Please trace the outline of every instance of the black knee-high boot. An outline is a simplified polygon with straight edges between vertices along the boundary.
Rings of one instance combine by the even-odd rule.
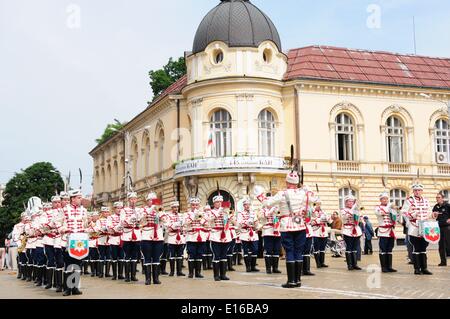
[[[151,285],[151,265],[144,265],[143,268],[144,266],[144,271],[143,271],[145,275],[145,285]]]
[[[131,281],[136,282],[139,280],[136,278],[137,268],[137,263],[136,261],[132,261],[130,264],[131,280]]]
[[[222,280],[226,280],[224,281],[230,280],[226,275],[226,271],[227,261],[221,261],[220,264],[220,279]]]
[[[294,262],[287,262],[286,264],[287,276],[287,280],[286,284],[283,284],[282,287],[285,288],[295,288],[297,287],[296,280],[296,276],[295,272],[296,268],[296,263]]]
[[[47,282],[47,286],[46,284],[45,289],[51,289],[53,286],[53,280],[54,272],[54,268],[48,268],[46,272]]]
[[[321,266],[323,268],[328,268],[328,265],[325,264],[325,252],[321,252],[319,253]]]
[[[201,274],[202,266],[202,262],[201,260],[197,260],[194,262],[195,276],[197,278],[203,278],[205,277]]]
[[[272,274],[272,258],[271,256],[267,256],[265,257],[265,261],[266,273],[268,274]]]
[[[313,276],[316,274],[313,274],[310,270],[310,256],[303,256],[303,264],[302,262],[303,274],[305,276]]]
[[[159,270],[159,265],[154,265],[156,264],[152,265],[152,270],[153,284],[158,285],[162,284],[161,283],[159,279],[160,269]]]
[[[163,275],[168,275],[167,271],[166,270],[167,260],[161,260],[160,263],[160,274]]]
[[[213,262],[213,266],[214,280],[217,281],[221,281],[220,274],[220,262]]]
[[[271,271],[275,274],[281,274],[281,271],[279,269],[279,257],[277,256],[272,256],[272,263],[273,271]]]
[[[125,279],[124,274],[124,266],[125,262],[121,260],[119,260],[118,263],[118,279],[121,280]]]
[[[124,262],[125,274],[125,282],[131,282],[130,275],[131,262],[130,261],[126,261]]]
[[[186,276],[182,271],[183,259],[181,258],[177,258],[179,259],[176,259],[177,276]]]
[[[189,270],[188,278],[193,278],[194,276],[194,261],[190,260],[188,260],[188,272]]]
[[[118,263],[119,262],[115,261],[113,262],[112,263],[112,268],[113,274],[112,279],[113,281],[117,280],[117,273],[118,267]]]

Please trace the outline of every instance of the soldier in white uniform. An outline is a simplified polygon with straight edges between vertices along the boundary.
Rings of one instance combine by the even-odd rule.
[[[211,228],[209,223],[208,223],[206,224],[205,225],[205,230],[208,234],[207,239],[205,245],[205,252],[202,259],[203,265],[203,270],[212,270],[213,268],[212,264],[213,256],[211,248],[211,244],[210,239]],[[205,216],[210,216],[211,209],[210,205],[206,205],[203,209]]]
[[[313,210],[312,206],[314,198],[313,192],[309,191],[307,187],[304,187],[303,190],[306,195],[306,201],[304,210],[305,214],[304,218],[306,229],[306,239],[304,249],[302,255],[303,255],[302,274],[305,276],[314,276],[315,274],[311,272],[311,255],[313,248],[313,232],[311,224],[312,214],[312,210]]]
[[[356,199],[353,195],[349,195],[344,198],[345,207],[341,211],[341,215],[343,223],[343,230],[344,240],[346,244],[346,258],[348,270],[362,270],[357,264],[357,251],[360,244],[360,239],[362,235],[362,231],[359,224],[361,217],[359,213],[355,208]]]
[[[98,237],[99,239],[99,234],[96,230],[96,223],[99,218],[99,214],[96,210],[92,212],[88,213],[88,221],[86,230],[89,234],[89,263],[91,270],[91,277],[99,277],[99,267],[98,265],[100,261],[99,253],[97,243]]]
[[[235,216],[230,214],[223,206],[224,200],[221,195],[217,195],[213,199],[214,206],[207,217],[208,220],[212,226],[210,234],[211,248],[213,255],[213,267],[214,279],[215,281],[226,280],[231,280],[226,276],[227,266],[227,254],[232,238],[232,233],[230,227],[231,224],[237,225]]]
[[[110,211],[109,207],[102,207],[100,213],[100,218],[96,222],[94,229],[99,235],[97,239],[97,246],[99,253],[100,258],[97,266],[98,278],[110,278],[111,258],[110,249],[108,240],[109,234],[108,223],[108,219],[110,215]]]
[[[200,206],[201,200],[197,197],[193,197],[189,199],[190,209],[187,213],[185,221],[185,227],[187,231],[186,237],[188,256],[189,256],[188,265],[189,273],[188,278],[194,278],[194,272],[195,274],[195,278],[205,278],[201,274],[202,260],[205,250],[206,242],[209,236],[209,231],[204,227],[207,223],[204,212],[200,210]]]
[[[69,192],[70,200],[70,204],[64,208],[64,220],[62,228],[63,237],[63,241],[67,242],[69,234],[80,233],[86,233],[85,227],[87,223],[87,210],[82,205],[82,194],[81,190],[73,190]],[[79,285],[69,285],[68,279],[71,278],[76,271],[81,276],[81,271],[82,261],[73,258],[69,255],[68,246],[64,252],[65,262],[65,270],[63,283],[64,289],[63,296],[76,295],[81,295],[82,293],[79,289]],[[78,266],[80,269],[74,269],[74,266]]]
[[[428,200],[423,197],[423,185],[419,184],[416,184],[412,186],[413,191],[413,195],[406,200],[402,208],[401,212],[407,223],[408,233],[411,243],[413,246],[413,261],[415,270],[414,274],[419,275],[429,275],[433,274],[427,269],[427,253],[426,251],[429,244],[419,233],[419,223],[422,221],[426,221],[436,219],[437,215],[431,212]]]
[[[327,214],[321,209],[321,202],[320,198],[315,198],[315,207],[312,213],[312,217],[311,221],[312,231],[314,250],[314,255],[316,263],[317,268],[326,268],[329,266],[325,264],[325,256],[326,244],[328,236],[327,230],[328,223],[331,223],[331,217]]]
[[[240,239],[242,242],[244,253],[244,260],[246,268],[246,272],[259,272],[259,269],[256,268],[256,264],[257,260],[259,239],[257,230],[259,225],[258,217],[255,211],[251,209],[251,203],[250,199],[245,199],[243,202],[243,210],[240,212],[238,212],[237,219],[238,226],[240,230]]]
[[[44,251],[44,247],[43,236],[44,238],[43,229],[43,224],[45,216],[44,210],[44,206],[36,206],[36,209],[33,215],[32,220],[32,228],[35,239],[33,254],[34,267],[35,269],[36,276],[35,282],[37,287],[42,286],[44,278],[45,272],[45,266],[46,260]],[[46,211],[50,207],[46,204]]]
[[[142,238],[141,247],[144,257],[144,272],[146,280],[145,282],[146,286],[151,284],[151,279],[153,279],[153,284],[161,284],[159,279],[160,269],[160,258],[162,254],[164,242],[163,225],[167,220],[167,215],[163,212],[159,212],[157,205],[158,201],[157,195],[154,192],[147,195],[147,206],[144,207],[141,217],[140,224],[142,228]]]
[[[53,279],[55,271],[56,266],[55,251],[55,239],[59,232],[56,224],[54,223],[55,219],[60,213],[59,209],[61,208],[61,200],[59,196],[53,196],[51,199],[52,204],[52,208],[45,211],[43,215],[43,230],[44,236],[43,241],[45,254],[47,258],[46,282],[47,282],[45,289],[49,289],[53,287]]]
[[[299,174],[293,171],[287,175],[286,180],[287,189],[279,192],[273,197],[267,198],[264,193],[254,189],[258,194],[258,199],[262,202],[264,206],[269,207],[279,206],[280,210],[280,231],[282,239],[282,244],[286,252],[287,283],[282,285],[283,288],[292,288],[301,287],[301,271],[303,267],[303,258],[302,253],[304,250],[306,239],[306,225],[304,220],[305,212],[305,205],[306,195],[304,190],[297,187],[300,181]]]
[[[391,208],[391,204],[389,202],[389,194],[385,192],[380,195],[380,205],[375,207],[375,214],[378,220],[378,232],[377,236],[379,239],[379,244],[380,250],[379,257],[382,270],[383,273],[394,272],[398,272],[392,268],[392,253],[395,243],[396,238],[395,231],[395,227],[397,219],[397,213]]]
[[[186,242],[185,234],[184,236],[183,231],[184,222],[183,217],[178,210],[180,206],[178,202],[173,202],[171,205],[171,211],[167,215],[166,223],[168,234],[169,253],[169,257],[170,271],[169,276],[174,276],[175,272],[175,263],[176,265],[176,276],[186,276],[182,271],[182,263],[184,246]]]
[[[125,255],[125,282],[138,281],[136,277],[137,264],[140,259],[141,255],[140,242],[141,244],[141,235],[140,222],[143,212],[141,208],[135,207],[138,199],[137,193],[131,192],[127,196],[129,205],[122,210],[120,219],[123,230],[121,239],[123,243],[123,248]]]
[[[280,274],[281,272],[278,268],[281,249],[280,217],[278,206],[271,207],[273,208],[262,207],[261,212],[264,225],[262,228],[262,234],[264,246],[265,254],[265,258],[266,274]]]
[[[124,278],[123,274],[124,266],[124,254],[123,250],[121,246],[121,237],[123,229],[120,222],[120,215],[123,208],[123,202],[116,202],[113,204],[114,208],[114,213],[110,215],[107,219],[107,226],[109,233],[108,240],[108,244],[110,245],[113,275],[111,280],[123,280]]]
[[[19,248],[18,251],[19,258],[18,269],[18,274],[17,278],[22,280],[26,280],[27,268],[27,259],[25,247],[26,243],[25,225],[29,222],[29,218],[27,212],[23,212],[21,215],[21,221],[14,226],[12,235],[13,239],[16,243]]]
[[[53,223],[58,230],[56,235],[54,239],[55,261],[56,265],[55,276],[56,292],[58,293],[62,292],[63,288],[62,284],[64,269],[64,256],[63,249],[66,243],[62,241],[62,235],[60,231],[63,225],[64,215],[63,209],[70,203],[70,198],[68,192],[60,192],[61,203],[60,207],[54,215],[54,219]]]

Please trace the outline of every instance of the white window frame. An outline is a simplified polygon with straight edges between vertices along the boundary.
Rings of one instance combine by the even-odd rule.
[[[401,119],[396,116],[391,116],[387,119],[386,126],[386,147],[387,161],[390,163],[405,163],[405,142],[404,127]]]
[[[408,197],[408,196],[407,192],[402,189],[392,189],[390,192],[390,199],[391,203],[395,204],[398,208],[401,208],[404,204]]]
[[[447,153],[448,161],[449,165],[450,163],[450,124],[447,120],[443,119],[439,119],[435,124],[435,149],[437,153]]]
[[[336,158],[340,161],[355,161],[356,156],[355,151],[355,128],[353,118],[349,114],[345,113],[339,113],[336,118]],[[344,147],[344,157],[340,159],[340,137],[343,136],[344,140],[343,142],[344,144],[343,149]]]
[[[261,111],[258,117],[259,146],[259,156],[275,156],[275,136],[276,124],[274,114],[266,109]]]
[[[232,119],[231,115],[226,109],[220,109],[215,111],[211,117],[210,126],[211,131],[213,134],[213,142],[214,148],[212,154],[216,157],[225,157],[232,156]]]

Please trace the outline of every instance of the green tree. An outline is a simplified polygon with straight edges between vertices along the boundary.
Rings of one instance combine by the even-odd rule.
[[[167,64],[161,69],[157,70],[153,70],[149,72],[150,80],[150,85],[152,89],[154,96],[154,100],[165,90],[172,84],[185,75],[187,71],[186,68],[185,57],[181,57],[177,60],[173,60],[173,58],[170,58]]]
[[[126,124],[126,122],[121,123],[120,121],[116,120],[115,119],[115,123],[111,124],[108,124],[102,135],[99,139],[96,139],[96,141],[98,144],[98,145],[102,144],[116,134],[121,131]]]
[[[11,231],[14,224],[18,222],[20,215],[24,210],[24,206],[30,197],[35,196],[39,197],[44,201],[48,201],[57,191],[58,193],[64,189],[64,183],[60,174],[51,163],[45,162],[40,162],[29,167],[21,172],[16,174],[6,185],[4,195],[3,207],[0,208],[0,236],[4,236]]]

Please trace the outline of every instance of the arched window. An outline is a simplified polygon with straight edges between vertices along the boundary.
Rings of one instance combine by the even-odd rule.
[[[210,123],[210,127],[213,137],[213,156],[219,157],[232,156],[232,121],[231,116],[226,110],[222,109],[217,111],[212,115]]]
[[[147,136],[146,140],[145,138],[144,151],[145,162],[144,166],[145,170],[145,174],[143,175],[147,176],[151,175],[150,172],[150,138]]]
[[[388,118],[386,125],[387,125],[386,131],[387,145],[387,153],[388,159],[387,157],[388,162],[395,163],[404,163],[404,130],[403,125],[401,121],[398,117],[392,116]]]
[[[345,207],[345,203],[344,202],[345,197],[351,194],[356,198],[358,197],[357,195],[357,191],[354,190],[349,188],[342,188],[340,189],[339,190],[339,208],[342,209]]]
[[[162,173],[164,169],[164,144],[165,140],[164,131],[162,130],[160,130],[158,140],[158,173]]]
[[[273,114],[267,110],[263,110],[259,115],[258,119],[259,133],[259,155],[264,156],[274,156],[275,150],[275,120]]]
[[[99,171],[96,171],[95,179],[94,183],[95,193],[99,193],[101,189],[101,183]]]
[[[390,191],[390,197],[391,203],[395,204],[398,208],[401,208],[404,204],[407,198],[407,192],[401,189],[394,189]]]
[[[336,121],[336,137],[337,153],[337,157],[339,161],[355,161],[355,131],[353,121],[351,117],[348,114],[342,113],[337,116]]]
[[[119,188],[119,175],[118,164],[116,160],[113,165],[113,181],[112,185],[114,187],[111,189],[116,190]]]
[[[138,146],[136,142],[133,146],[132,151],[132,171],[133,183],[137,183],[136,182],[138,178],[138,155],[139,157]]]
[[[108,164],[107,169],[105,191],[109,192],[110,191],[112,190],[112,176],[111,165]]]
[[[435,148],[437,153],[443,153],[447,154],[447,160],[449,164],[450,162],[450,129],[449,122],[443,119],[441,119],[436,122],[435,129]]]
[[[106,191],[105,180],[105,171],[103,167],[101,170],[101,181],[100,186],[101,184],[100,188],[101,192],[105,192]]]

